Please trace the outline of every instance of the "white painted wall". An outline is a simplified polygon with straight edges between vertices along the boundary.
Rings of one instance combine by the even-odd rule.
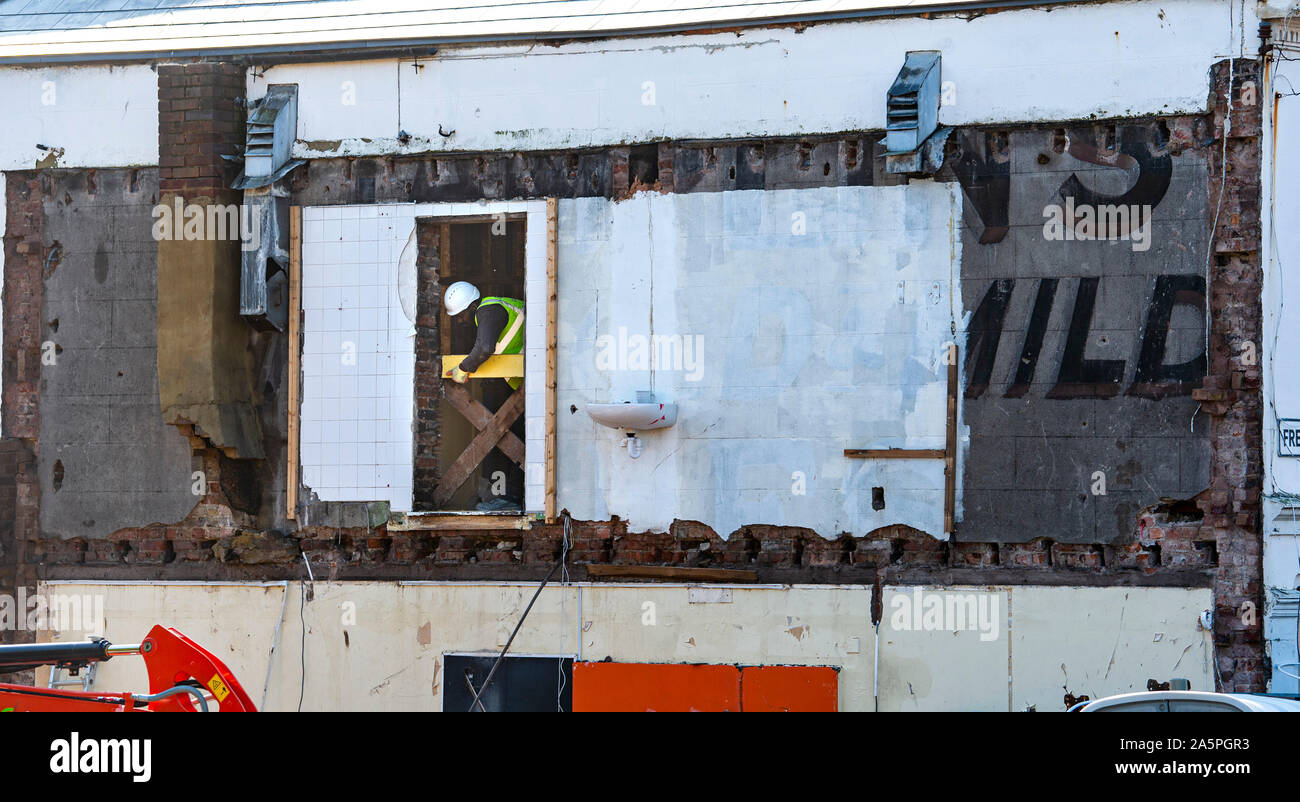
[[[532,583],[315,583],[314,600],[304,602],[299,583],[42,583],[42,593],[103,595],[109,641],[138,643],[155,623],[175,627],[224,660],[259,707],[266,687],[266,710],[295,710],[303,689],[303,710],[441,710],[444,653],[498,653],[536,588]],[[1214,689],[1208,633],[1196,629],[1198,612],[1213,605],[1210,589],[1157,588],[979,587],[938,588],[886,587],[879,648],[880,710],[1021,710],[1032,704],[1044,712],[1062,710],[1065,690],[1093,697],[1143,690],[1148,678],[1187,677],[1196,690]],[[839,709],[868,712],[874,708],[873,675],[876,652],[868,586],[732,586],[729,603],[690,603],[687,585],[583,583],[545,588],[511,648],[514,654],[571,655],[583,660],[761,665],[825,665],[839,667]],[[895,627],[893,618],[917,593],[985,597],[1002,624],[991,640],[949,618],[930,628],[922,618],[910,628]],[[141,658],[117,658],[101,665],[95,689],[144,691],[148,684]],[[80,640],[83,632],[51,633],[40,640]],[[300,617],[306,621],[306,675],[303,679]],[[647,601],[654,605],[655,625],[643,624]]]
[[[7,231],[7,176],[0,171],[0,352],[3,352],[3,340],[4,284],[5,272],[4,268],[5,256],[3,245],[3,238]],[[0,436],[4,435],[2,425],[3,393],[0,391]]]
[[[150,65],[109,66],[86,66],[35,68],[0,67],[0,95],[6,102],[5,122],[0,131],[0,170],[29,170],[48,153],[36,149],[36,143],[65,149],[57,164],[62,167],[113,167],[158,164],[158,91],[156,74]]]
[[[530,511],[544,510],[544,470],[546,231],[544,200],[480,203],[328,206],[303,209],[303,395],[301,411],[301,460],[304,484],[325,501],[388,501],[394,511],[411,511],[413,490],[416,249],[415,218],[524,212],[525,218],[525,339],[525,507]]]
[[[829,538],[846,531],[860,536],[887,524],[904,523],[943,539],[944,480],[942,460],[857,460],[843,457],[844,448],[944,448],[947,417],[945,347],[965,327],[949,288],[960,278],[960,243],[954,233],[961,218],[961,190],[954,185],[916,182],[899,187],[856,187],[661,195],[646,192],[619,203],[601,199],[562,200],[559,220],[558,505],[582,520],[622,516],[632,529],[665,531],[674,519],[703,521],[725,538],[745,523],[808,527]],[[679,421],[671,428],[642,432],[643,453],[634,460],[624,445],[627,433],[597,425],[585,412],[586,404],[635,401],[638,391],[653,391],[657,400],[679,404]],[[636,339],[680,336],[683,359],[649,370],[636,361]],[[871,488],[884,486],[886,509],[872,510]]]
[[[249,98],[263,95],[269,83],[294,83],[300,86],[297,156],[459,150],[521,150],[581,147],[668,138],[718,138],[884,129],[886,93],[909,50],[940,50],[943,55],[943,80],[951,83],[941,122],[953,124],[1074,119],[1204,111],[1209,89],[1208,68],[1216,58],[1238,49],[1240,26],[1230,26],[1228,4],[1219,0],[1141,1],[1003,11],[971,19],[906,17],[814,25],[801,32],[783,28],[688,36],[642,37],[566,44],[444,47],[417,71],[410,59],[275,66],[249,79]],[[396,142],[401,129],[414,137],[405,147]]]

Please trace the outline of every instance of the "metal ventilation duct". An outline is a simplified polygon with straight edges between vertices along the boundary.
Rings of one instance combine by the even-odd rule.
[[[240,313],[253,328],[264,330],[284,330],[287,324],[288,304],[288,194],[274,183],[302,162],[289,160],[291,148],[296,136],[297,85],[270,85],[266,95],[251,106],[247,122],[244,172],[234,184],[235,189],[244,189],[244,214],[251,228],[244,236],[241,268]]]
[[[264,97],[253,103],[247,120],[244,176],[250,179],[269,177],[289,161],[290,152],[296,133],[297,85],[270,85]]]
[[[937,128],[941,86],[940,52],[936,51],[913,51],[907,53],[904,64],[887,94],[887,115],[886,146],[889,153],[915,152]]]

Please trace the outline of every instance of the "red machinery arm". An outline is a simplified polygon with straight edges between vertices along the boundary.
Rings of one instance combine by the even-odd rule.
[[[190,639],[173,628],[155,625],[141,645],[150,683],[150,694],[156,694],[192,680],[196,681],[216,698],[221,712],[255,712],[256,708],[238,680],[219,659]],[[191,697],[182,694],[149,703],[150,710],[169,711],[197,711]]]
[[[70,691],[0,683],[0,712],[23,711],[131,712],[136,711],[198,711],[193,696],[188,693],[177,693],[161,698],[156,696],[183,685],[192,686],[208,693],[215,699],[221,712],[255,712],[255,707],[237,679],[219,659],[175,629],[156,625],[139,645],[138,652],[144,659],[149,680],[151,698],[127,692]],[[35,659],[36,664],[62,665],[83,664],[110,659],[116,649],[102,640],[99,644],[68,645],[77,653],[75,660],[60,654]],[[134,653],[134,647],[116,647],[117,654]],[[52,651],[67,649],[57,645]]]

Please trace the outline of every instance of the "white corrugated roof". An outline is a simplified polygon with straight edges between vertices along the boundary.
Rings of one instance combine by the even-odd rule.
[[[968,7],[1058,3],[1074,0],[763,0],[287,0],[276,2],[249,2],[245,0],[0,0],[0,61],[50,61],[115,59],[186,53],[272,52],[346,48],[374,48],[461,41],[498,41],[568,37],[596,37],[641,31],[676,30],[718,25],[953,10]]]

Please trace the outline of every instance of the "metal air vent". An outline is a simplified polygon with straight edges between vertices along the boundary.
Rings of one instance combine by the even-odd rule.
[[[249,179],[273,176],[276,171],[287,163],[296,134],[297,85],[270,85],[264,97],[255,102],[250,110],[246,126],[246,140],[244,174]]]
[[[887,94],[887,115],[886,146],[889,153],[915,152],[937,127],[941,87],[940,53],[936,51],[914,51],[907,53],[904,64]]]

